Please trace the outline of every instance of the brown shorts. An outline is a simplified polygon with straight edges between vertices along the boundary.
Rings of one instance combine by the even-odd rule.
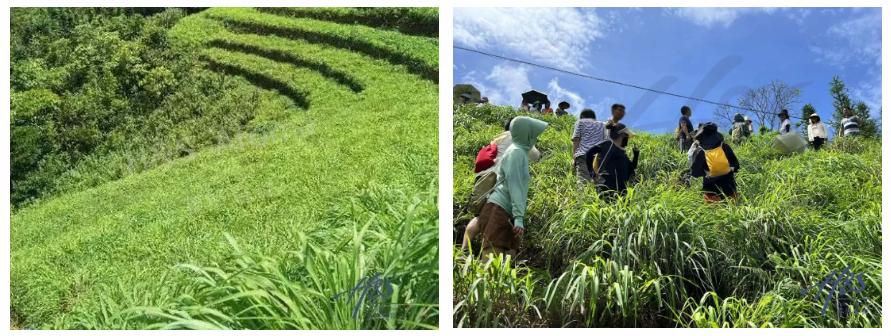
[[[479,229],[483,238],[482,248],[497,247],[505,249],[519,250],[520,240],[516,238],[512,230],[511,216],[501,207],[493,203],[486,203],[482,209],[478,219]]]

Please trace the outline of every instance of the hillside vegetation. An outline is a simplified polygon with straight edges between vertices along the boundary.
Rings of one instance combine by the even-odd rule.
[[[93,150],[76,151],[55,147],[49,152],[78,158],[53,171],[37,169],[47,182],[42,193],[29,194],[11,217],[11,309],[18,327],[109,329],[140,328],[209,329],[398,329],[436,328],[438,316],[437,162],[438,40],[426,33],[439,16],[435,10],[351,9],[287,9],[287,13],[245,8],[212,8],[190,16],[175,10],[152,16],[104,14],[85,22],[108,20],[128,26],[143,22],[166,22],[163,15],[179,14],[174,22],[154,28],[151,38],[160,39],[160,46],[141,46],[115,25],[101,34],[149,54],[165,48],[182,53],[182,68],[161,76],[173,80],[164,95],[148,97],[137,111],[112,102],[82,130],[66,118],[81,118],[87,109],[74,109],[63,100],[81,94],[84,104],[109,103],[90,94],[92,92],[129,104],[148,89],[123,83],[120,90],[62,85],[45,89],[64,99],[38,114],[63,131],[96,134]],[[377,273],[392,284],[392,296],[375,299],[331,299]],[[64,31],[47,43],[96,48],[88,37],[73,42]],[[120,65],[98,72],[111,83],[126,77],[113,70],[134,68]],[[406,13],[425,18],[418,28],[401,24]],[[344,14],[369,17],[353,24]],[[35,124],[37,136],[45,136],[46,126]],[[57,187],[67,175],[74,187]],[[107,120],[123,120],[104,129]],[[136,76],[136,84],[150,81]]]
[[[746,143],[732,146],[743,167],[737,175],[740,199],[738,204],[707,205],[702,198],[700,178],[687,189],[680,174],[687,166],[686,154],[679,152],[673,134],[650,134],[638,131],[629,144],[640,146],[641,160],[627,196],[612,203],[599,199],[592,187],[580,195],[571,166],[571,140],[574,118],[532,115],[551,124],[537,144],[543,155],[540,162],[530,164],[531,178],[524,239],[516,263],[499,259],[482,266],[477,260],[453,263],[454,324],[458,327],[878,327],[882,326],[881,139],[852,139],[834,142],[821,151],[786,156],[771,148],[775,133],[753,135]],[[464,107],[456,107],[454,123],[454,182],[455,244],[459,245],[470,215],[463,211],[473,184],[473,165],[477,152],[503,130],[504,119],[523,114],[507,106]],[[855,274],[864,273],[865,289],[858,293],[849,290],[841,298],[869,298],[855,307],[863,312],[846,316],[836,313],[835,298],[821,316],[828,286],[815,301],[816,288],[802,295],[802,289],[822,282],[834,271],[842,272],[848,265]]]

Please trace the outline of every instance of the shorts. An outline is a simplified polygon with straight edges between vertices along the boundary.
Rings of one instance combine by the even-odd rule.
[[[508,250],[519,250],[520,240],[513,234],[513,227],[510,214],[497,204],[491,203],[485,203],[478,218],[479,229],[483,239],[482,248],[496,247]]]

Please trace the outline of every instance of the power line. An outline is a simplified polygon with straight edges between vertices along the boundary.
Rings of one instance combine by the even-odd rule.
[[[602,78],[595,77],[581,73],[574,72],[521,60],[506,57],[489,53],[460,46],[453,46],[453,48],[472,52],[490,57],[504,60],[519,63],[572,75],[600,81],[624,86],[656,93],[694,100],[710,104],[747,111],[762,113],[767,113],[767,112],[751,109],[713,101],[666,92],[643,87]],[[801,118],[789,116],[790,118],[801,119]]]

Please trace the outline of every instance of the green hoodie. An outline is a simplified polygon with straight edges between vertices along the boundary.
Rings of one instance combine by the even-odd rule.
[[[539,137],[549,125],[545,121],[522,116],[516,118],[511,122],[510,131],[513,143],[509,146],[496,169],[497,179],[496,186],[488,200],[504,209],[513,216],[515,226],[524,228],[523,221],[527,203],[528,190],[530,181],[528,152],[537,142]]]

